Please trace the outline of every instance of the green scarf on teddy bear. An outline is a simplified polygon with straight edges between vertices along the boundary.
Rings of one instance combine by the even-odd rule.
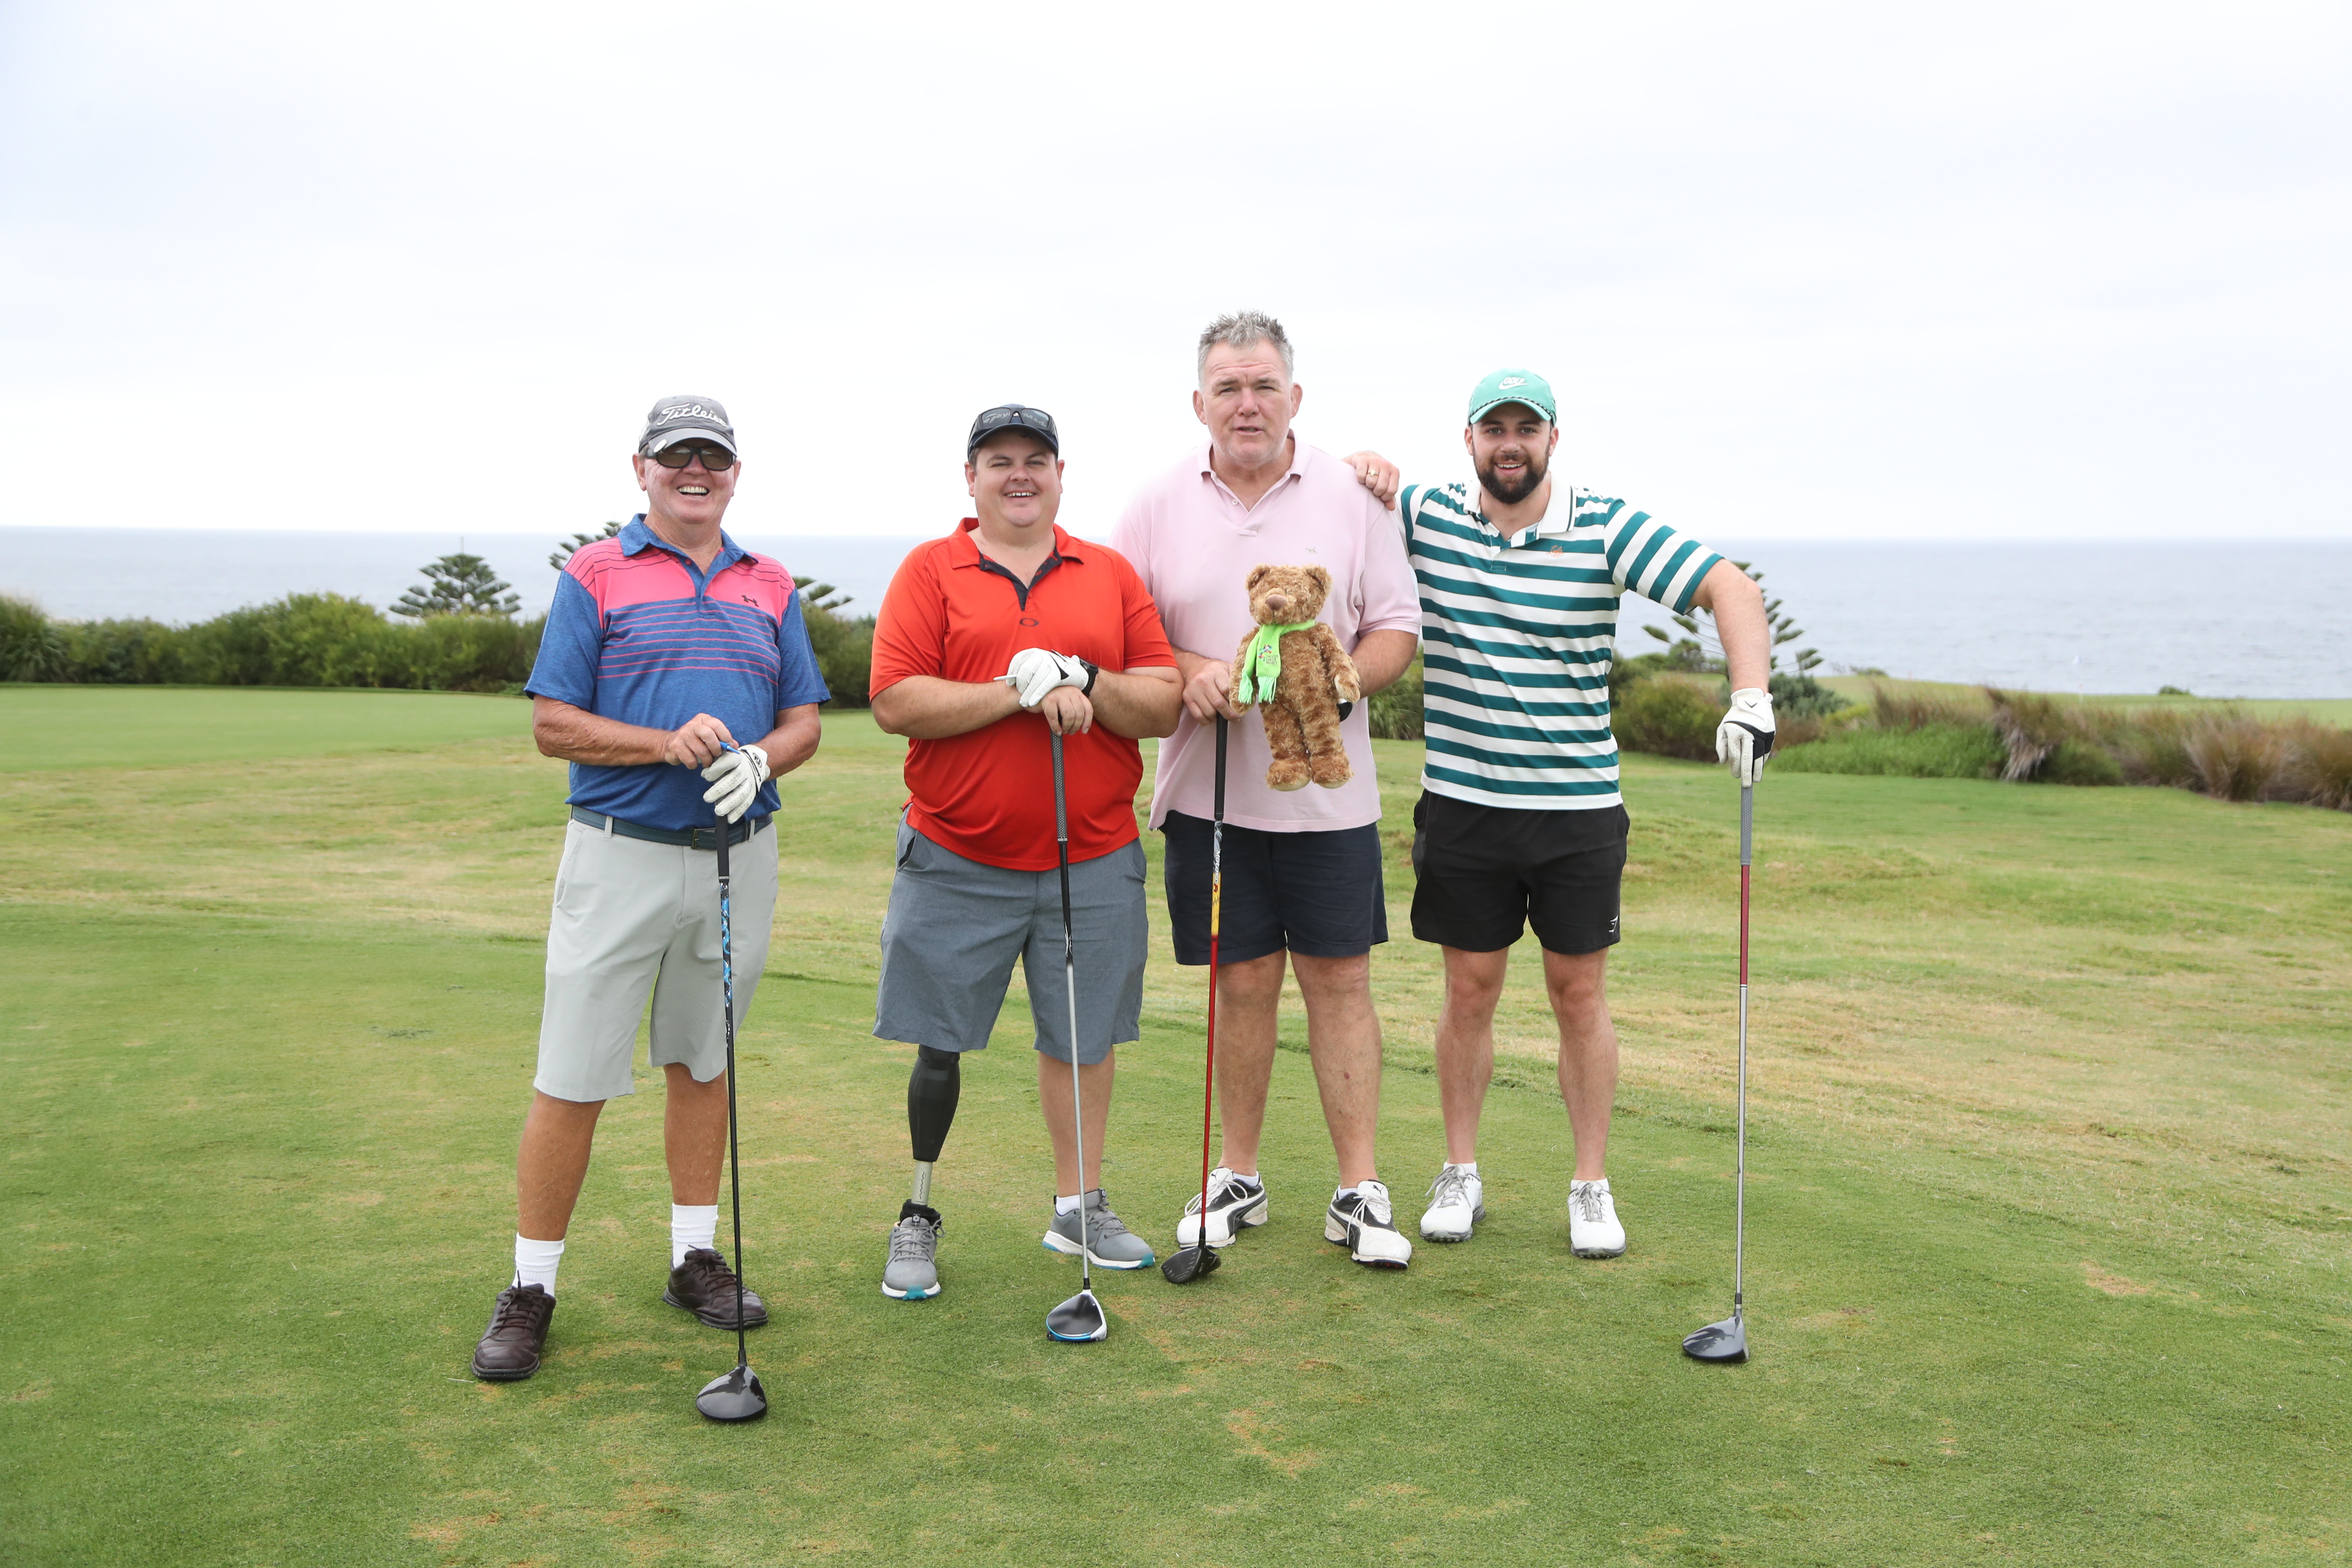
[[[1284,634],[1307,630],[1317,623],[1311,621],[1303,623],[1260,625],[1244,649],[1240,667],[1237,670],[1234,701],[1243,706],[1273,700],[1282,665],[1278,641]]]

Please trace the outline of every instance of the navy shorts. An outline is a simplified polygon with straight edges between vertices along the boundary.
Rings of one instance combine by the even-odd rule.
[[[1498,808],[1424,792],[1415,807],[1412,858],[1417,882],[1410,917],[1418,940],[1481,953],[1509,948],[1530,925],[1544,949],[1568,957],[1598,952],[1619,942],[1621,887],[1630,821],[1623,806],[1576,810]]]
[[[1316,957],[1353,957],[1388,940],[1381,844],[1377,824],[1339,830],[1270,832],[1226,825],[1223,831],[1223,879],[1218,959],[1238,963],[1283,951]],[[1163,821],[1165,890],[1177,962],[1187,966],[1208,963],[1213,823],[1171,811]]]

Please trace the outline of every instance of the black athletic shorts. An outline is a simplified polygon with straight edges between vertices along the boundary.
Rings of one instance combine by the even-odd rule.
[[[1354,957],[1388,940],[1381,847],[1377,824],[1339,830],[1274,832],[1238,827],[1229,823],[1223,829],[1219,962],[1239,963],[1283,951],[1320,957]],[[1207,964],[1213,824],[1172,811],[1164,818],[1164,887],[1178,963]]]
[[[1417,939],[1473,952],[1492,952],[1510,947],[1530,925],[1544,950],[1570,956],[1596,952],[1619,942],[1620,892],[1630,819],[1623,806],[1579,810],[1506,808],[1479,805],[1424,792],[1414,807],[1412,932]]]

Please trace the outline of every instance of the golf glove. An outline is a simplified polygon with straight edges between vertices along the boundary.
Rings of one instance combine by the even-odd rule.
[[[1730,707],[1717,729],[1717,752],[1742,785],[1753,785],[1760,776],[1773,745],[1775,726],[1770,696],[1767,690],[1750,688],[1733,691]]]
[[[737,821],[753,802],[772,772],[766,753],[759,745],[748,745],[726,751],[717,761],[701,771],[701,776],[714,784],[703,796],[730,825]]]
[[[1077,657],[1033,647],[1013,656],[1004,679],[1015,688],[1022,707],[1034,710],[1051,690],[1066,686],[1091,691],[1094,669]]]

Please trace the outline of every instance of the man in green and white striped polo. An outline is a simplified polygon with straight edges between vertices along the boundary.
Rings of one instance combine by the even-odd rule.
[[[1628,828],[1611,723],[1608,683],[1620,596],[1630,590],[1685,613],[1695,605],[1714,614],[1735,692],[1717,740],[1718,754],[1751,784],[1771,747],[1768,624],[1759,586],[1733,563],[1624,502],[1554,482],[1549,465],[1559,439],[1556,398],[1545,379],[1522,369],[1488,375],[1473,393],[1465,439],[1477,483],[1404,488],[1398,503],[1423,610],[1426,761],[1415,813],[1413,935],[1444,947],[1446,988],[1435,1046],[1448,1152],[1421,1228],[1430,1241],[1466,1241],[1484,1209],[1475,1140],[1493,1064],[1493,1019],[1512,946],[1530,925],[1542,946],[1546,989],[1559,1028],[1559,1080],[1572,1127],[1576,1159],[1569,1196],[1570,1246],[1577,1257],[1616,1257],[1627,1245],[1606,1176],[1605,1151],[1618,1070],[1618,1043],[1604,998],[1607,950],[1619,940],[1619,898]]]

